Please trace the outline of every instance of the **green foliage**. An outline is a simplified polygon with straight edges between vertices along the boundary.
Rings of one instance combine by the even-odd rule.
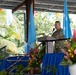
[[[6,50],[12,52],[13,53],[17,53],[18,51],[16,45],[12,42],[6,39],[2,38],[0,38],[0,48],[4,46],[6,46]]]
[[[35,22],[37,37],[39,33],[43,33],[47,35],[49,33],[51,33],[53,25],[53,22],[51,22],[49,17],[49,13],[40,12],[37,12],[36,16],[35,14]]]
[[[70,60],[63,59],[61,63],[59,64],[63,66],[72,65],[72,61]]]
[[[48,72],[46,73],[51,72],[54,74],[52,75],[56,75],[56,68],[54,66],[48,65],[46,67],[45,65],[42,69],[47,71]]]
[[[70,20],[71,30],[76,29],[76,24],[75,26],[73,19],[72,21],[72,17],[70,17]],[[71,14],[70,13],[70,15],[71,15]]]
[[[4,71],[0,71],[0,75],[6,75],[6,72]]]
[[[9,75],[11,75],[13,72],[13,70],[17,70],[16,71],[15,75],[22,75],[22,71],[24,68],[25,67],[21,64],[14,66],[9,73]]]
[[[40,65],[43,59],[43,57],[45,53],[45,46],[40,46],[40,49],[33,50],[35,51],[32,53],[30,53],[31,58],[30,56],[31,61],[32,61],[30,65],[32,67],[36,67],[34,68],[40,67]]]
[[[76,49],[76,41],[71,41],[71,48]]]
[[[14,13],[14,14],[19,20],[22,26],[23,24],[24,26],[24,14],[25,12],[21,10],[19,10]]]
[[[34,49],[36,50],[31,51],[29,55],[30,56],[30,60],[27,62],[29,62],[28,66],[23,70],[30,70],[32,68],[30,67],[37,69],[35,68],[39,68],[41,71],[40,66],[41,62],[42,64],[43,57],[45,53],[45,46],[39,46],[41,47]]]
[[[14,52],[18,53],[17,52],[16,50],[19,49],[20,51],[19,47],[20,49],[22,45],[23,47],[24,43],[24,39],[23,35],[24,33],[22,32],[24,32],[23,28],[24,29],[23,25],[22,27],[19,21],[16,17],[12,15],[12,21],[10,25],[8,27],[6,24],[6,20],[7,22],[6,17],[6,10],[2,10],[4,9],[0,10],[0,38],[1,42],[0,43],[0,48],[4,46],[5,45],[6,45],[8,50],[12,52],[16,51]],[[20,52],[22,53],[23,53],[23,52]],[[2,39],[3,40],[1,40],[1,39]],[[2,43],[2,41],[3,41],[3,42]],[[12,46],[11,47],[11,45],[12,45]],[[14,46],[14,47],[13,48],[13,46]],[[13,50],[13,49],[14,49],[15,50]],[[24,50],[21,50],[22,51]],[[17,47],[17,48],[16,48],[16,47]]]
[[[40,49],[38,50],[40,50],[38,54],[36,54],[36,57],[40,60],[42,61],[43,59],[43,57],[45,53],[45,46],[40,46]]]
[[[3,36],[3,35],[2,33],[1,36],[2,36],[5,38],[8,38],[12,36],[13,35],[17,36],[14,38],[19,39],[19,35],[11,28],[7,26],[0,26],[0,29],[3,29],[5,35]]]

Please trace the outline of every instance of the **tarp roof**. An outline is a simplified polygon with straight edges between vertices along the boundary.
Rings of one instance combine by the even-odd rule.
[[[39,11],[52,12],[63,12],[64,2],[64,0],[34,0],[35,3],[34,8],[35,11]],[[14,9],[16,7],[24,1],[25,0],[0,0],[0,8]],[[76,0],[67,0],[68,5],[68,9],[69,13],[73,13],[72,14],[76,13]],[[24,5],[19,9],[24,10],[26,10],[26,6]]]

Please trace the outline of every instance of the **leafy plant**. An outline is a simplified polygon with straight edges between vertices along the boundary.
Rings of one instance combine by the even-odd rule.
[[[6,75],[7,74],[6,71],[0,71],[0,75]]]
[[[39,67],[40,67],[41,62],[42,62],[45,51],[45,46],[40,46],[40,48],[37,48],[32,52],[30,54],[29,66],[32,67],[36,68]]]
[[[40,46],[40,47],[33,49],[30,50],[30,55],[29,53],[30,58],[28,62],[29,63],[28,66],[23,70],[28,71],[29,71],[32,67],[35,72],[34,73],[36,72],[35,70],[37,69],[38,70],[36,71],[40,73],[41,71],[40,65],[41,65],[43,58],[43,57],[45,53],[45,46]]]
[[[7,18],[6,18],[6,10],[2,9],[0,10],[0,40],[2,41],[0,42],[0,48],[6,45],[7,47],[6,50],[12,52],[12,53],[20,53],[18,51],[23,48],[22,46],[25,44],[23,43],[24,40],[23,40],[24,38],[23,38],[23,29],[25,27],[21,26],[21,24],[20,24],[19,20],[14,15],[12,15],[12,21],[11,21],[11,24],[8,26],[6,22],[7,22]],[[23,50],[20,50],[23,51]],[[22,48],[21,47],[22,47]],[[19,49],[19,50],[18,50]],[[21,53],[22,53],[22,52]]]
[[[9,75],[11,75],[14,71],[15,73],[15,75],[22,75],[22,71],[24,68],[25,67],[21,64],[15,66],[10,70]]]
[[[56,75],[56,68],[54,66],[48,65],[46,67],[45,65],[42,69],[47,71],[48,72],[46,73],[51,72],[54,74],[52,75]]]
[[[74,30],[73,35],[73,36],[70,40],[65,42],[65,47],[66,48],[62,49],[62,51],[65,55],[62,63],[61,64],[65,65],[67,62],[68,65],[73,64],[75,64],[76,62],[76,30]],[[65,62],[65,63],[64,64],[64,62]]]

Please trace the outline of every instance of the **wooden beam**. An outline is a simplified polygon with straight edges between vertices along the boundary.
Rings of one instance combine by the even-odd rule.
[[[26,0],[24,0],[24,1],[13,9],[12,8],[12,13],[13,13],[21,7],[26,3]]]
[[[31,0],[27,0],[25,6],[26,4],[26,30],[25,28],[26,32],[25,30],[26,36],[26,42],[28,42],[28,30],[29,20],[30,10]]]
[[[32,0],[32,4],[31,2],[33,9],[33,15],[34,13],[34,0]]]
[[[33,13],[34,11],[34,3],[33,5],[34,1],[35,0],[27,0],[25,6],[26,4],[26,42],[28,42],[28,29],[29,23],[30,11],[31,3],[33,7]]]

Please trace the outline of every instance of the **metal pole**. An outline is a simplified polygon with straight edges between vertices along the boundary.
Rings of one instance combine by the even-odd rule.
[[[27,37],[25,36],[27,36],[26,29],[27,31],[26,19],[26,13],[24,13],[24,41],[28,42],[27,41]]]

